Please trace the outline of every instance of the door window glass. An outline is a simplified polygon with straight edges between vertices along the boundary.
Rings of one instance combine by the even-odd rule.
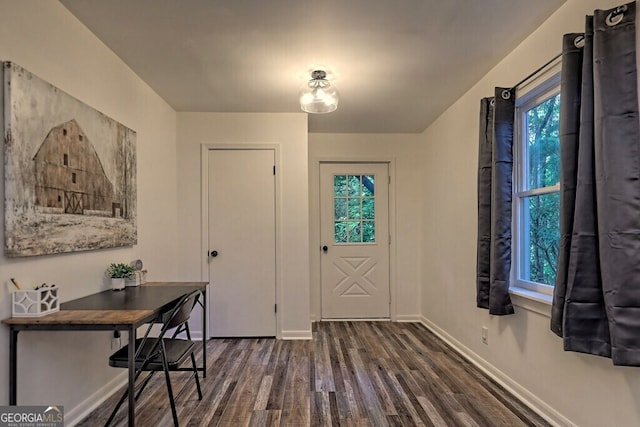
[[[334,238],[336,243],[375,243],[375,175],[334,175]]]

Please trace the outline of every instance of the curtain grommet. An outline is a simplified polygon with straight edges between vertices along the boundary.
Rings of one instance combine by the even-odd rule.
[[[583,48],[585,44],[585,36],[583,35],[578,35],[574,40],[574,46],[577,48]]]
[[[503,90],[501,94],[501,95],[504,100],[509,100],[511,97],[511,92],[508,90]]]
[[[612,11],[608,14],[605,20],[605,22],[608,26],[612,27],[620,23],[624,17],[625,12],[627,11],[627,5],[623,5],[618,7]]]
[[[490,105],[493,106],[495,105],[495,98],[492,98],[490,101]]]

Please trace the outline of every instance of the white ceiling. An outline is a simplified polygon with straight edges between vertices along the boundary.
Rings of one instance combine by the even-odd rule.
[[[177,111],[220,112],[299,112],[297,92],[308,78],[310,70],[323,64],[328,70],[341,96],[338,111],[323,115],[309,115],[309,132],[403,133],[423,131],[429,124],[560,6],[564,0],[246,0],[59,0]]]

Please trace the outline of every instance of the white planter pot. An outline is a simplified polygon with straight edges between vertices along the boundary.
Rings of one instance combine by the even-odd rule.
[[[125,279],[123,278],[111,278],[111,282],[112,290],[116,291],[125,289]]]

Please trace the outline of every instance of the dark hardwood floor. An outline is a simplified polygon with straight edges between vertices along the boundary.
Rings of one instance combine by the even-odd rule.
[[[363,322],[321,322],[313,324],[313,341],[290,341],[270,339],[212,339],[207,344],[208,377],[202,381],[204,400],[198,401],[193,380],[176,403],[181,426],[486,426],[545,426],[549,424],[455,352],[419,323]],[[163,375],[156,375],[140,398],[136,414],[136,424],[142,426],[173,425]],[[84,426],[104,425],[120,391],[78,425]],[[175,391],[185,383],[186,373],[171,373]],[[125,426],[127,409],[124,403],[113,425]]]

